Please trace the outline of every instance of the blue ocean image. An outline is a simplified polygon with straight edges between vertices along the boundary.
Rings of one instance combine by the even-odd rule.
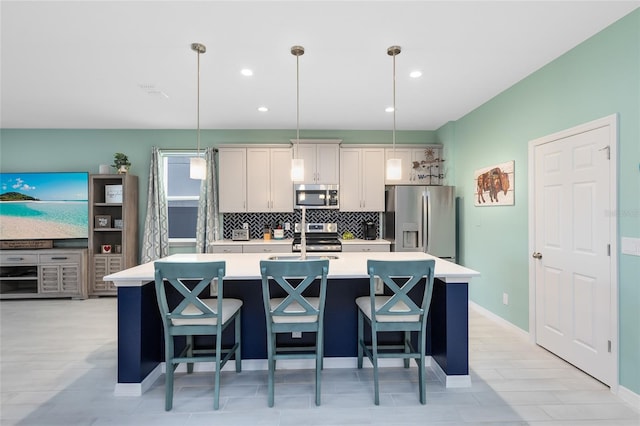
[[[88,226],[88,206],[87,202],[74,202],[70,201],[64,202],[44,202],[40,201],[36,202],[28,201],[30,202],[0,202],[0,216],[8,216],[26,218],[30,218],[59,223],[77,226]]]
[[[88,173],[82,172],[57,172],[53,173],[0,173],[0,239],[47,238],[87,238],[88,232]]]

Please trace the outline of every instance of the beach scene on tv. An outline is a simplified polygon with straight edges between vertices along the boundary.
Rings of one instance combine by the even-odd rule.
[[[88,238],[88,174],[81,172],[57,172],[53,173],[0,173],[0,240],[51,239],[65,239]]]

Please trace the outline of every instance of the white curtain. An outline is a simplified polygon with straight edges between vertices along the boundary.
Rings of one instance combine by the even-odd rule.
[[[215,148],[208,147],[205,151],[206,167],[206,177],[201,184],[198,208],[196,235],[196,253],[206,253],[211,251],[211,242],[218,240],[219,224],[218,197],[218,188],[216,174]]]
[[[166,196],[164,189],[162,161],[158,147],[152,147],[152,153],[149,174],[147,208],[144,227],[141,258],[142,263],[146,263],[160,258],[165,257],[169,254],[168,221],[168,212]]]

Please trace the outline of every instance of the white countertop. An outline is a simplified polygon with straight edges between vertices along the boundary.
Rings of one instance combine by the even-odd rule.
[[[351,244],[356,245],[365,245],[363,244],[370,245],[390,245],[390,241],[383,239],[366,240],[364,239],[344,239],[340,238],[341,243],[351,245]]]
[[[293,239],[289,238],[281,239],[275,239],[273,238],[269,240],[260,239],[240,240],[235,241],[228,239],[219,240],[209,243],[213,246],[222,245],[244,245],[267,244],[292,244]],[[362,239],[344,239],[340,238],[341,244],[352,244],[356,245],[361,244],[389,245],[390,241],[383,239],[368,240]]]
[[[419,252],[342,252],[326,254],[338,256],[338,259],[330,259],[328,279],[349,278],[368,278],[366,264],[368,259],[387,260],[401,260],[432,259],[436,260],[435,276],[448,283],[469,282],[472,277],[479,276],[479,272],[427,254]],[[226,261],[226,279],[248,279],[255,280],[261,278],[259,267],[260,260],[265,260],[272,256],[292,256],[292,253],[252,253],[196,254],[183,253],[169,256],[161,260],[181,262],[196,262],[220,260]],[[112,281],[118,287],[134,287],[143,285],[154,280],[154,261],[104,276],[104,281]]]

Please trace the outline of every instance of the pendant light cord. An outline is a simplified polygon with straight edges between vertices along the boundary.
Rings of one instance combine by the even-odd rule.
[[[296,150],[293,158],[298,158],[299,138],[299,55],[296,55]]]
[[[396,131],[396,55],[398,54],[394,54],[393,57],[393,130],[392,134],[393,148],[393,154],[395,158],[395,153]]]
[[[197,53],[197,156],[200,157],[200,56],[201,54],[199,50]]]

